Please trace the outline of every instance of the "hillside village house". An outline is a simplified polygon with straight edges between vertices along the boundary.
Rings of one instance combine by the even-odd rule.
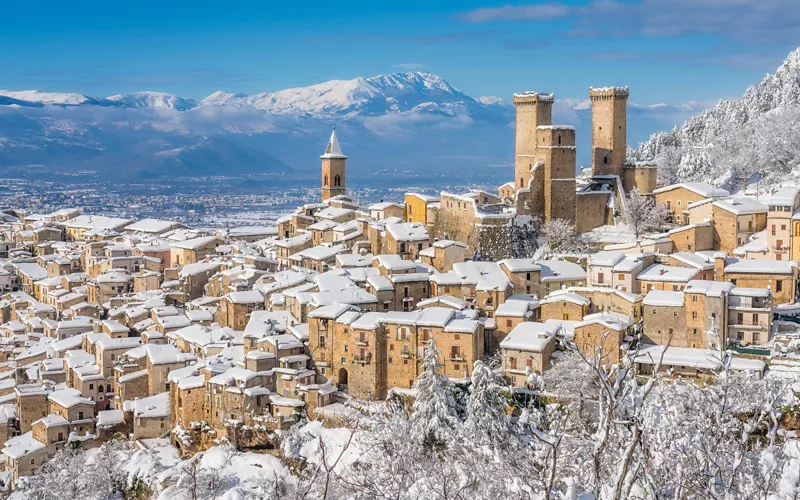
[[[767,221],[768,206],[750,198],[740,197],[730,197],[715,201],[712,205],[714,225],[714,243],[715,249],[729,253],[733,253],[735,249],[747,243],[750,236],[765,229]]]
[[[217,238],[213,236],[203,236],[170,244],[171,252],[171,266],[176,267],[197,263],[203,260],[207,256],[215,253],[219,242]]]
[[[554,323],[523,322],[517,325],[499,344],[503,376],[512,386],[527,388],[528,372],[541,373],[549,367],[550,358],[556,346],[556,335],[559,327]]]
[[[800,225],[798,225],[798,231],[794,232],[793,221],[794,215],[800,208],[800,189],[785,187],[777,190],[762,200],[762,203],[768,207],[766,230],[766,243],[769,260],[800,260]],[[794,247],[799,247],[796,255]]]
[[[709,184],[703,183],[681,183],[668,186],[654,190],[655,200],[655,204],[664,204],[672,214],[675,222],[681,224],[685,224],[689,223],[688,212],[686,212],[691,204],[701,202],[707,199],[711,199],[724,198],[730,195],[729,191],[717,188]]]

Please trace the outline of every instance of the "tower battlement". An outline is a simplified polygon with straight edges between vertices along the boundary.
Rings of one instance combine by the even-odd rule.
[[[554,93],[546,94],[535,92],[527,92],[519,94],[513,94],[513,104],[516,106],[521,106],[539,104],[548,106],[552,106],[554,99]]]
[[[618,98],[627,99],[629,95],[629,88],[626,86],[622,87],[606,87],[596,88],[590,87],[590,100],[598,100],[610,98]]]

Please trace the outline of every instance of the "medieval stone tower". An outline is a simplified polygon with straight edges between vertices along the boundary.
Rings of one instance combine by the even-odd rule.
[[[528,188],[532,169],[534,164],[537,145],[537,130],[539,126],[551,125],[552,121],[553,94],[541,94],[533,92],[528,92],[521,94],[514,94],[513,101],[516,111],[516,142],[515,165],[515,190]]]
[[[590,88],[590,97],[592,105],[592,169],[593,175],[618,175],[622,180],[623,174],[623,167],[626,157],[626,105],[629,92],[627,87],[610,87],[606,88]]]
[[[323,202],[333,197],[345,194],[345,175],[346,157],[342,151],[337,138],[334,127],[332,134],[328,142],[325,152],[321,157],[322,177],[321,197]]]
[[[543,200],[543,215],[545,223],[557,219],[562,219],[574,223],[576,215],[576,182],[575,177],[576,163],[575,130],[573,126],[557,125],[550,125],[537,127],[537,146],[535,158],[537,164],[542,166]]]

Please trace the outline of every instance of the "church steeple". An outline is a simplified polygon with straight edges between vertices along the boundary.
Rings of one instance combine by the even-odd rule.
[[[347,158],[343,153],[337,138],[335,128],[334,124],[332,133],[327,145],[325,152],[320,158],[340,158],[345,159]]]
[[[325,151],[321,158],[322,175],[321,196],[323,202],[332,197],[345,195],[345,169],[346,157],[343,153],[336,134],[335,125]]]

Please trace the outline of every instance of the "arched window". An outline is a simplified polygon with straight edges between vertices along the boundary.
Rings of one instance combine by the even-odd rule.
[[[324,186],[328,186],[328,176],[326,175],[324,175],[323,180],[323,184]]]
[[[604,164],[608,164],[608,157],[606,156],[604,156]]]
[[[522,178],[520,178],[520,187],[524,187],[524,179]]]
[[[334,178],[334,186],[338,186],[337,187],[341,185],[341,179],[339,175],[336,175]]]

